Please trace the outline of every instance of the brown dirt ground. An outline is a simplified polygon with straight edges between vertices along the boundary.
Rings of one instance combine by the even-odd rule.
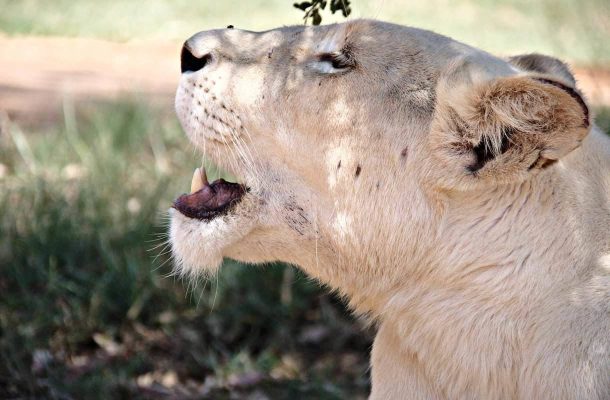
[[[65,99],[76,103],[114,100],[125,97],[137,98],[161,105],[169,110],[173,110],[173,97],[179,78],[179,54],[182,43],[160,42],[142,42],[116,43],[96,39],[31,37],[13,38],[0,38],[0,111],[6,112],[10,119],[24,126],[36,126],[51,124],[62,116],[62,106]]]
[[[118,43],[95,39],[40,37],[0,37],[0,111],[7,113],[10,119],[24,126],[35,126],[50,124],[62,117],[62,104],[66,99],[76,102],[89,102],[109,100],[125,97],[139,98],[158,104],[169,111],[173,110],[172,99],[179,77],[179,54],[181,43],[173,42],[139,42]],[[610,68],[576,68],[575,72],[581,87],[592,104],[598,106],[610,106]]]

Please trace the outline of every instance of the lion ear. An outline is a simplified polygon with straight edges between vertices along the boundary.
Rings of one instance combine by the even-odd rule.
[[[534,74],[494,78],[480,83],[470,83],[439,92],[436,114],[432,126],[431,139],[434,152],[448,168],[455,169],[462,179],[473,181],[510,181],[525,177],[534,170],[545,168],[578,147],[589,131],[590,121],[589,109],[582,97],[574,87],[549,75]]]

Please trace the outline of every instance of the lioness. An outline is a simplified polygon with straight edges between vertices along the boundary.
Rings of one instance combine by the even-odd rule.
[[[372,352],[372,399],[610,399],[610,141],[592,122],[590,111],[567,66],[554,58],[533,54],[502,59],[432,32],[369,20],[357,20],[342,24],[316,27],[289,27],[258,33],[230,29],[200,32],[186,42],[181,55],[182,75],[176,98],[176,112],[190,140],[210,159],[239,178],[239,184],[218,180],[209,184],[204,171],[196,170],[191,193],[178,198],[171,211],[170,237],[179,270],[185,274],[214,273],[225,256],[251,264],[279,260],[293,264],[347,296],[354,311],[371,316],[379,325]]]

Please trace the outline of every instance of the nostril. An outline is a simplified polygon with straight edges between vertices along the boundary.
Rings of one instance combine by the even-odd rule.
[[[186,44],[182,47],[181,58],[181,72],[183,73],[188,71],[195,72],[200,70],[205,67],[207,63],[211,60],[211,54],[206,54],[201,57],[197,57],[193,55],[191,51]]]

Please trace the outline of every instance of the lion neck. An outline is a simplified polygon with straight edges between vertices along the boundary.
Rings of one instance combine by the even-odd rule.
[[[593,132],[582,146],[552,168],[544,170],[525,181],[500,185],[475,192],[452,193],[442,200],[435,219],[423,231],[417,248],[400,248],[399,242],[407,243],[407,239],[390,242],[378,240],[378,244],[357,242],[324,244],[324,240],[317,243],[316,257],[300,265],[311,274],[349,298],[351,307],[359,313],[379,317],[401,313],[457,298],[472,304],[485,303],[490,297],[494,298],[498,313],[520,313],[533,307],[536,302],[556,295],[572,282],[577,282],[585,269],[589,268],[593,259],[609,249],[593,248],[600,241],[591,239],[608,233],[603,228],[610,225],[609,212],[604,213],[607,223],[590,223],[601,216],[610,196],[596,185],[604,176],[610,188],[610,167],[607,162],[608,140]],[[413,233],[396,231],[398,237]]]

